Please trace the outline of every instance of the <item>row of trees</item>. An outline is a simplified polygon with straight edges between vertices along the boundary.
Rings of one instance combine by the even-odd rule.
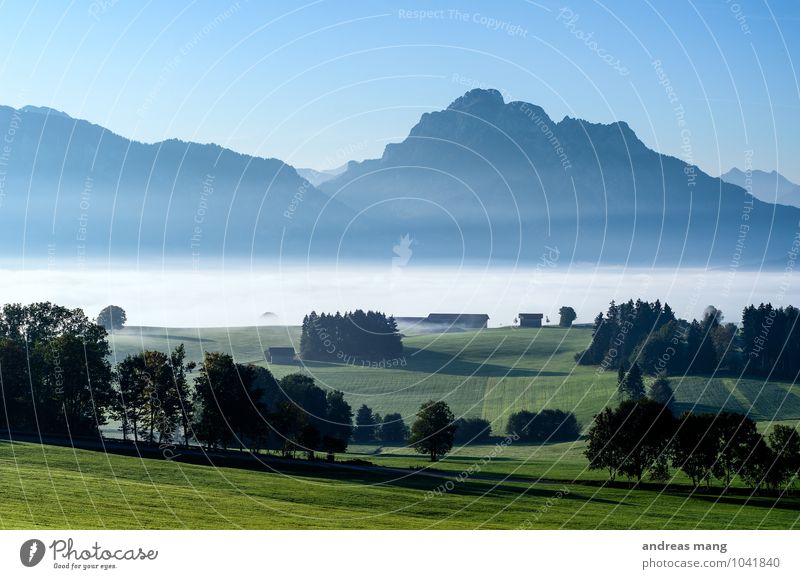
[[[359,359],[376,360],[400,357],[403,352],[402,340],[393,317],[387,317],[383,312],[356,310],[352,312],[330,314],[312,312],[303,318],[300,345],[300,354],[303,359],[313,360],[346,362]]]
[[[575,357],[580,364],[601,365],[606,368],[616,368],[633,361],[637,361],[645,373],[654,374],[665,372],[670,374],[707,373],[720,369],[739,370],[742,365],[742,352],[740,347],[738,330],[735,324],[723,322],[723,312],[712,306],[707,307],[702,319],[689,321],[677,318],[668,304],[663,305],[657,300],[653,302],[630,300],[617,306],[613,300],[604,316],[601,312],[595,319],[592,342],[586,350]]]
[[[4,429],[75,435],[96,434],[99,426],[105,423],[105,411],[113,401],[112,369],[107,357],[110,352],[105,330],[93,322],[79,309],[70,309],[47,302],[26,305],[6,304],[0,311],[0,385],[2,389],[0,400],[0,428]]]
[[[279,381],[265,368],[235,362],[230,355],[218,352],[206,353],[192,385],[187,383],[187,373],[194,369],[194,364],[186,362],[182,344],[169,355],[154,350],[128,356],[117,365],[118,393],[111,408],[112,416],[121,421],[123,436],[154,443],[172,442],[179,432],[182,443],[188,445],[192,437],[210,448],[246,448],[254,450],[276,450],[288,457],[302,451],[312,457],[316,451],[331,454],[345,452],[352,433],[352,410],[340,391],[325,391],[316,385],[313,378],[302,374],[290,374]]]
[[[795,380],[800,372],[800,310],[792,306],[775,308],[770,304],[762,304],[757,307],[751,305],[744,309],[742,320],[741,336],[743,354],[747,363],[745,368],[747,373],[762,376]]]
[[[182,344],[169,353],[146,351],[125,357],[113,368],[109,362],[110,350],[105,329],[81,311],[46,302],[27,305],[9,304],[0,309],[0,429],[59,435],[97,435],[109,417],[120,421],[123,438],[152,443],[180,442],[187,446],[193,438],[209,447],[274,449],[290,455],[300,450],[308,452],[344,452],[352,433],[352,412],[340,391],[322,391],[308,375],[289,375],[278,382],[267,369],[237,363],[225,353],[207,353],[199,367],[188,361]],[[188,375],[197,368],[197,376],[191,381]]]
[[[716,478],[727,488],[737,476],[753,488],[764,486],[772,488],[791,485],[800,473],[800,436],[794,428],[780,425],[774,427],[767,442],[757,430],[755,422],[748,416],[726,412],[715,414],[684,414],[677,420],[666,406],[654,400],[644,398],[636,400],[623,400],[617,408],[607,408],[597,415],[589,432],[586,455],[590,463],[589,468],[607,470],[612,481],[621,475],[640,482],[646,476],[663,482],[671,477],[671,468],[683,471],[697,487],[704,483],[708,485]]]
[[[356,410],[353,440],[360,443],[380,442],[385,443],[404,443],[408,441],[412,431],[405,423],[400,413],[390,413],[383,417],[365,404]],[[491,425],[489,421],[476,417],[463,417],[455,420],[454,442],[466,444],[487,443],[491,437]]]
[[[510,414],[507,425],[507,432],[514,433],[524,442],[555,442],[577,440],[581,433],[581,427],[573,413],[555,409],[545,409],[537,413],[524,410]]]
[[[355,426],[353,434],[353,440],[362,443],[376,442],[393,443],[403,443],[408,439],[410,431],[400,413],[390,413],[383,417],[364,403],[357,411],[355,417]]]

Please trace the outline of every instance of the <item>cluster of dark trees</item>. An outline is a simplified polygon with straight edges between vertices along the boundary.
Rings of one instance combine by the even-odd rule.
[[[302,451],[312,458],[315,452],[332,454],[345,452],[352,433],[352,410],[340,391],[325,391],[316,385],[313,378],[302,374],[290,374],[277,381],[268,369],[247,364],[236,363],[230,355],[218,352],[206,352],[192,385],[187,382],[187,373],[194,369],[194,364],[185,362],[182,344],[169,355],[154,350],[128,356],[117,365],[118,395],[111,406],[111,415],[122,423],[123,437],[154,443],[172,442],[178,432],[185,446],[194,438],[208,448],[245,448],[253,451],[274,450],[288,457]]]
[[[78,309],[71,309],[46,302],[28,305],[8,304],[0,312],[0,429],[56,435],[99,435],[99,429],[110,418],[120,421],[123,438],[155,444],[200,442],[211,448],[273,449],[290,456],[298,452],[344,452],[352,433],[352,412],[341,392],[321,390],[309,376],[294,374],[277,381],[267,369],[235,362],[229,354],[207,352],[193,381],[188,378],[196,364],[188,361],[182,344],[169,353],[150,350],[128,356],[112,368],[106,330]]]
[[[112,369],[107,357],[110,351],[105,329],[91,321],[80,309],[70,309],[47,302],[28,305],[7,304],[0,311],[0,376],[2,388],[0,399],[0,429],[77,435],[98,433],[98,425],[105,424],[105,410],[113,401]]]
[[[618,305],[612,301],[605,315],[601,313],[595,318],[592,342],[586,350],[575,357],[580,364],[601,365],[606,368],[616,368],[635,360],[645,373],[654,374],[665,372],[669,374],[708,373],[719,369],[740,370],[742,363],[742,353],[738,345],[738,332],[735,324],[723,322],[723,313],[711,305],[706,309],[702,319],[689,321],[677,318],[668,304],[662,305],[658,299],[654,302],[630,300]]]
[[[410,432],[400,413],[389,413],[383,417],[365,404],[358,408],[355,417],[355,425],[353,433],[353,440],[362,443],[376,442],[393,443],[404,443],[408,438]]]
[[[399,413],[390,413],[383,417],[364,404],[356,410],[353,440],[362,443],[378,442],[387,443],[404,443],[410,439],[411,431]],[[491,438],[491,425],[489,421],[476,417],[463,417],[455,420],[454,442],[462,444],[475,444],[488,442]]]
[[[581,427],[573,413],[555,409],[545,409],[537,413],[524,410],[510,414],[507,425],[507,432],[516,434],[521,442],[555,442],[577,440],[581,433]]]
[[[670,468],[682,470],[697,487],[704,483],[710,485],[716,477],[727,489],[736,476],[750,486],[776,488],[793,484],[799,474],[800,462],[800,435],[794,428],[778,425],[773,428],[768,443],[756,428],[756,423],[748,416],[726,412],[715,414],[685,414],[676,419],[667,406],[647,398],[622,401],[617,408],[607,408],[597,415],[588,435],[586,454],[592,469],[606,469],[611,481],[622,475],[640,482],[647,475],[653,480],[666,481],[671,477]]]
[[[743,354],[747,363],[745,369],[748,374],[795,380],[800,372],[800,310],[793,306],[775,308],[770,304],[762,304],[757,307],[751,305],[744,309],[741,326],[741,338]]]
[[[381,312],[356,310],[352,312],[330,314],[312,312],[303,318],[300,345],[300,354],[303,359],[312,360],[349,362],[360,359],[365,360],[376,360],[400,357],[403,352],[402,340],[394,318]]]

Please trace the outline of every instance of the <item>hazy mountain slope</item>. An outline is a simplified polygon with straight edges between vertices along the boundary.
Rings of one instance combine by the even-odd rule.
[[[432,254],[453,259],[521,258],[535,262],[549,247],[558,246],[562,259],[610,263],[672,264],[677,263],[728,265],[736,251],[741,224],[749,225],[739,264],[779,263],[791,245],[800,212],[755,201],[741,188],[711,177],[696,168],[647,148],[624,122],[602,125],[568,117],[556,123],[539,107],[525,102],[505,102],[495,90],[472,90],[452,103],[446,110],[424,114],[404,142],[387,145],[382,158],[349,164],[347,172],[321,185],[322,190],[361,213],[359,223],[351,228],[350,245],[355,248],[368,238],[386,243],[408,232],[417,242],[416,258]]]
[[[345,165],[332,169],[319,171],[311,168],[296,168],[297,173],[316,187],[327,181],[332,179],[346,170],[346,165]]]
[[[0,151],[0,236],[4,259],[52,259],[61,264],[91,259],[157,255],[193,263],[222,256],[324,260],[371,259],[403,266],[408,262],[482,263],[490,260],[539,262],[544,254],[564,265],[573,262],[732,266],[783,266],[793,242],[800,209],[754,201],[746,191],[647,148],[624,122],[602,125],[568,117],[556,123],[538,106],[522,102],[504,103],[498,91],[474,90],[455,100],[446,110],[424,114],[403,142],[388,145],[380,159],[348,163],[346,171],[316,188],[283,161],[243,155],[221,147],[170,140],[152,145],[131,141],[98,126],[46,108],[0,109],[0,131],[7,141]]]
[[[734,167],[719,177],[724,181],[748,189],[757,198],[765,202],[800,207],[800,186],[790,181],[776,171],[769,172],[758,170],[751,170],[749,177],[746,172]]]
[[[93,124],[44,109],[28,107],[18,111],[0,106],[0,131],[12,137],[1,163],[3,173],[0,212],[0,238],[6,259],[24,254],[28,258],[57,255],[59,259],[122,256],[154,253],[195,260],[223,255],[277,255],[282,242],[285,251],[305,252],[308,236],[322,210],[334,221],[349,220],[350,211],[323,195],[282,161],[248,156],[217,146],[169,140],[154,145],[131,141]]]

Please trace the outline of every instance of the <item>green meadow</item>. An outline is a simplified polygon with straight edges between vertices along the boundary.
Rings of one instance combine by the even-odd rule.
[[[172,461],[141,459],[59,447],[0,442],[0,528],[221,529],[438,529],[515,528],[623,529],[638,528],[791,529],[799,525],[800,501],[795,497],[778,500],[768,496],[730,495],[723,497],[702,491],[697,493],[604,488],[588,481],[531,483],[520,479],[490,480],[468,477],[461,481],[410,475],[322,470],[318,473],[264,472],[190,465]],[[446,460],[461,467],[479,457]],[[509,456],[506,463],[512,470],[517,460]]]
[[[508,415],[514,411],[556,408],[573,411],[585,427],[606,404],[616,402],[616,371],[599,372],[598,367],[576,365],[574,354],[584,349],[592,338],[589,328],[564,329],[552,327],[537,329],[503,328],[444,334],[411,335],[404,339],[405,355],[390,368],[374,368],[356,364],[309,363],[291,366],[267,364],[263,352],[271,346],[299,346],[299,327],[260,327],[183,329],[149,328],[130,328],[114,334],[111,340],[117,358],[142,349],[168,349],[184,342],[189,358],[200,361],[203,351],[216,350],[229,352],[240,362],[251,362],[268,367],[278,377],[298,371],[313,375],[320,385],[343,391],[353,409],[365,403],[381,415],[397,411],[410,420],[421,404],[430,399],[445,400],[457,416],[478,416],[491,421],[495,433],[504,434]],[[691,376],[672,380],[678,411],[687,410],[715,412],[722,409],[749,414],[759,421],[800,420],[800,387],[787,382],[756,380],[725,376]]]
[[[692,491],[683,475],[676,472],[670,487],[605,485],[606,473],[587,470],[583,441],[546,445],[490,444],[459,447],[435,465],[406,447],[354,444],[339,460],[360,459],[383,469],[317,467],[309,469],[284,461],[279,470],[255,471],[131,457],[27,443],[0,441],[0,528],[275,528],[395,528],[434,529],[516,528],[789,529],[800,526],[800,499],[794,494],[779,499],[738,488],[722,497],[716,489]],[[490,420],[500,443],[509,412],[553,408],[574,411],[585,428],[604,405],[615,402],[616,373],[576,365],[574,355],[589,343],[590,329],[499,329],[447,334],[406,336],[403,361],[388,369],[358,365],[310,363],[304,366],[269,366],[262,352],[270,346],[298,345],[298,327],[251,327],[247,328],[128,328],[111,336],[115,359],[143,349],[167,350],[183,342],[190,358],[200,361],[203,351],[227,351],[238,360],[268,366],[279,377],[298,370],[312,375],[323,385],[344,391],[353,408],[365,403],[381,414],[400,411],[409,423],[421,403],[432,398],[446,400],[457,416],[480,416]],[[777,423],[796,425],[800,419],[800,389],[789,383],[722,377],[693,376],[673,381],[679,409],[749,411],[764,432]]]

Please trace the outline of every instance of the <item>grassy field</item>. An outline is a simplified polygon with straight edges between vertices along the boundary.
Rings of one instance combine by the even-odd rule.
[[[588,482],[529,484],[517,480],[487,481],[473,476],[446,486],[445,479],[351,472],[322,472],[317,475],[259,472],[108,455],[102,453],[32,444],[0,442],[0,528],[126,528],[168,529],[245,528],[249,529],[356,528],[467,528],[608,528],[619,529],[640,528],[791,529],[800,525],[800,500],[794,497],[781,499],[733,495],[722,498],[703,492],[693,494],[602,487]],[[510,471],[519,460],[511,453],[491,459]],[[437,466],[463,468],[475,458],[462,455]],[[565,454],[553,446],[540,457],[546,461]],[[531,447],[517,452],[531,453]]]
[[[200,360],[204,349],[230,352],[240,362],[252,362],[269,367],[277,377],[300,370],[313,375],[321,385],[342,390],[353,408],[365,403],[379,413],[400,412],[409,422],[422,402],[431,399],[446,400],[457,416],[480,416],[492,422],[494,433],[504,433],[508,415],[513,411],[555,408],[573,411],[584,426],[608,403],[616,403],[616,372],[599,373],[597,367],[575,365],[574,354],[586,347],[591,338],[591,330],[583,328],[566,330],[552,327],[540,329],[491,329],[473,332],[409,336],[404,339],[405,353],[400,366],[392,368],[373,368],[357,365],[310,363],[304,366],[267,365],[263,353],[269,346],[299,345],[299,328],[262,326],[239,328],[170,329],[162,328],[130,328],[113,335],[112,344],[118,358],[143,348],[167,349],[184,342],[190,358]],[[743,379],[733,376],[692,376],[673,380],[679,410],[716,411],[722,408],[743,413],[748,412],[759,421],[800,420],[800,387],[786,382]]]
[[[201,466],[23,443],[0,442],[0,527],[101,528],[649,528],[769,528],[790,529],[800,527],[800,498],[794,495],[778,500],[740,490],[723,497],[706,490],[691,492],[683,475],[677,472],[668,491],[652,487],[637,489],[606,486],[604,472],[587,471],[583,441],[548,445],[476,445],[459,448],[434,466],[407,448],[352,445],[346,458],[365,459],[382,468],[423,469],[431,476],[412,475],[409,471],[300,470],[287,464],[281,473]],[[446,400],[458,416],[481,416],[492,421],[496,435],[504,432],[508,413],[521,409],[559,408],[574,411],[585,427],[606,403],[615,403],[616,372],[598,373],[597,368],[577,366],[573,356],[590,341],[589,330],[546,328],[540,330],[498,329],[440,335],[406,336],[403,364],[389,369],[330,364],[269,367],[279,377],[299,370],[313,375],[321,385],[342,390],[353,407],[366,403],[379,413],[401,412],[409,423],[421,403],[431,398]],[[796,425],[800,418],[800,390],[790,383],[741,380],[731,376],[693,376],[673,381],[680,410],[716,411],[723,408],[752,414],[766,433],[777,422]],[[263,349],[299,343],[297,327],[193,329],[129,328],[112,336],[115,358],[146,348],[166,350],[184,342],[190,358],[200,360],[205,349],[231,352],[238,361],[266,365]]]

